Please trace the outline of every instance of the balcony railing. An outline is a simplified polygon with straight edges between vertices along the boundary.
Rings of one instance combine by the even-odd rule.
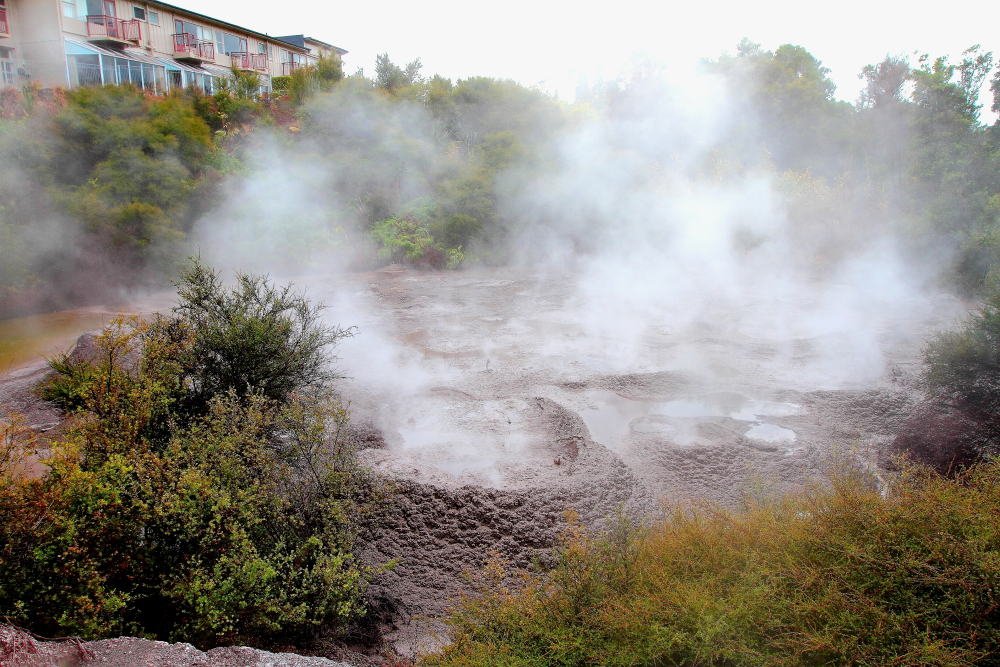
[[[139,20],[123,20],[115,17],[103,15],[87,15],[88,38],[97,39],[105,39],[115,41],[124,41],[137,42],[141,41],[141,29]]]
[[[215,47],[213,42],[201,40],[197,39],[194,35],[187,33],[178,33],[173,35],[174,53],[178,56],[191,58],[201,60],[214,61],[215,57]]]
[[[231,52],[230,55],[234,67],[245,70],[268,70],[267,55],[262,53],[236,52]]]
[[[7,18],[7,12],[5,8],[0,7],[0,35],[10,35],[10,30]]]
[[[282,76],[291,76],[297,68],[301,67],[301,63],[295,62],[282,62]]]

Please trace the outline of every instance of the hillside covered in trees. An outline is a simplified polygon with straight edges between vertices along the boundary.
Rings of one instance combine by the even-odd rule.
[[[264,270],[295,264],[366,267],[393,262],[437,268],[531,260],[523,240],[551,222],[522,202],[555,182],[570,143],[603,122],[611,144],[646,172],[628,176],[666,185],[670,174],[720,183],[754,177],[768,178],[780,196],[792,239],[820,270],[850,250],[886,235],[901,240],[909,257],[967,294],[995,281],[1000,248],[1000,129],[981,123],[980,90],[989,85],[995,110],[1000,108],[1000,79],[987,80],[994,58],[974,47],[956,59],[921,57],[914,66],[894,55],[864,68],[865,90],[855,104],[840,102],[821,62],[801,46],[783,45],[773,53],[745,40],[734,55],[704,62],[703,69],[722,78],[730,118],[693,159],[679,160],[670,141],[658,140],[675,124],[674,109],[685,103],[664,69],[645,63],[621,79],[581,88],[573,105],[511,81],[477,78],[454,82],[439,76],[423,77],[419,60],[400,68],[382,55],[372,79],[360,73],[345,78],[334,60],[280,82],[277,94],[261,97],[251,75],[239,74],[210,98],[193,89],[158,98],[127,87],[67,91],[5,90],[0,108],[0,310],[5,316],[102,300],[138,285],[155,286],[195,247],[224,246],[235,263],[257,261]],[[608,216],[594,211],[559,229],[585,255],[593,238],[615,233]]]

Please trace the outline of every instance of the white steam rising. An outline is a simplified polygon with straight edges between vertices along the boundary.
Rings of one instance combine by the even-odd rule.
[[[360,335],[341,346],[342,368],[352,377],[344,392],[384,432],[391,450],[408,451],[407,464],[491,484],[518,477],[512,472],[534,438],[527,425],[531,396],[545,396],[584,413],[603,409],[590,398],[572,396],[556,385],[617,374],[677,372],[696,379],[701,390],[738,391],[759,402],[782,392],[868,387],[884,378],[891,363],[914,364],[927,327],[946,326],[964,312],[957,299],[927,293],[933,277],[914,272],[886,230],[868,229],[850,238],[840,234],[834,262],[817,267],[812,256],[817,250],[792,225],[772,170],[728,170],[724,141],[744,111],[731,105],[718,78],[694,75],[670,85],[657,76],[636,83],[615,113],[579,122],[553,140],[549,167],[528,181],[514,172],[499,180],[512,185],[499,199],[512,231],[509,252],[515,267],[393,277],[393,289],[413,288],[402,301],[380,290],[380,277],[333,275],[356,262],[360,233],[351,229],[344,212],[352,203],[339,201],[331,185],[360,166],[329,161],[310,140],[294,146],[261,145],[254,159],[258,171],[235,187],[227,204],[200,225],[202,255],[216,266],[291,276],[331,306],[331,316],[342,325],[359,325]],[[415,107],[395,111],[348,98],[309,111],[326,132],[378,136],[379,152],[393,150],[403,161],[401,183],[415,196],[434,194],[412,175],[440,168],[428,158],[433,124]],[[765,424],[758,429],[794,441],[792,431]]]

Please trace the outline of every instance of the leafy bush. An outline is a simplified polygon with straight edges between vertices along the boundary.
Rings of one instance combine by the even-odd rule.
[[[955,480],[922,469],[909,470],[884,497],[866,477],[846,470],[835,475],[832,486],[781,499],[753,502],[737,512],[713,508],[676,511],[659,524],[641,529],[620,520],[610,533],[592,539],[579,529],[570,529],[558,566],[548,575],[524,576],[519,587],[510,587],[509,575],[494,561],[480,580],[480,591],[464,600],[451,621],[455,642],[423,663],[438,666],[726,665],[730,666],[875,665],[993,665],[1000,650],[1000,616],[996,611],[996,582],[1000,572],[1000,464],[970,468]]]
[[[925,347],[923,381],[931,396],[930,400],[918,409],[896,437],[892,449],[945,472],[969,464],[1000,449],[1000,293],[996,293],[959,328],[942,332],[933,337]]]
[[[227,291],[208,268],[196,262],[182,278],[177,315],[148,321],[120,318],[97,338],[93,359],[54,359],[56,374],[44,391],[74,412],[69,428],[44,458],[45,474],[32,479],[16,471],[13,435],[0,459],[0,614],[44,633],[98,637],[125,634],[189,641],[205,646],[234,641],[258,642],[279,634],[287,643],[345,623],[364,613],[362,596],[371,571],[351,555],[357,522],[384,497],[377,482],[357,467],[341,434],[349,416],[329,388],[323,348],[344,332],[318,324],[318,308],[257,276],[241,276],[237,287]],[[251,375],[244,372],[263,351],[272,357]]]

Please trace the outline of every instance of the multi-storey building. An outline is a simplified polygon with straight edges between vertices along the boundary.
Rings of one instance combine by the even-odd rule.
[[[44,87],[132,83],[150,91],[163,92],[173,88],[195,86],[212,93],[221,79],[231,75],[231,67],[259,73],[263,90],[269,90],[272,77],[291,75],[295,68],[314,63],[320,56],[343,55],[347,51],[304,35],[274,37],[155,0],[0,0],[0,87],[37,81]]]

